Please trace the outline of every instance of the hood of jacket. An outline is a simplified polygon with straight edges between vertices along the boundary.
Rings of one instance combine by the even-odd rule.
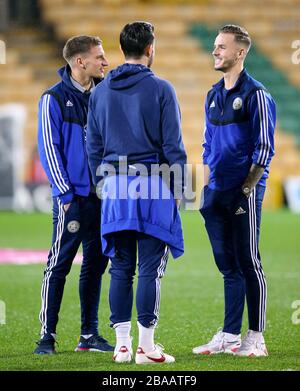
[[[114,69],[109,72],[106,79],[109,87],[116,90],[125,89],[129,88],[137,84],[142,80],[147,77],[153,75],[152,71],[147,67],[141,64],[132,64],[126,63]]]

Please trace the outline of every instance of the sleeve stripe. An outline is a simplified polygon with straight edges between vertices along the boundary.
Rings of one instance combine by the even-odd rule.
[[[268,135],[268,108],[265,93],[264,91],[261,91],[261,96],[263,104],[263,106],[262,104],[264,114],[265,122],[265,139],[267,151],[266,149],[265,153],[265,160],[264,164],[266,165],[268,159],[270,147],[270,143]]]
[[[259,164],[264,166],[267,164],[270,148],[270,143],[268,135],[268,109],[266,99],[265,92],[261,90],[257,91],[258,108],[260,120],[260,144],[261,144],[259,156],[257,162]]]
[[[44,95],[42,105],[42,127],[44,146],[49,167],[52,177],[57,187],[62,194],[69,190],[69,186],[66,183],[60,171],[59,165],[56,157],[55,152],[53,145],[49,115],[49,109],[50,95]]]
[[[203,148],[202,154],[202,158],[204,158],[205,149],[205,145],[207,142],[206,137],[206,133],[207,131],[206,120],[204,124],[203,140],[202,146]]]
[[[46,110],[48,124],[49,130],[50,142],[50,146],[52,149],[52,150],[56,165],[58,174],[63,185],[67,192],[69,189],[69,187],[65,181],[62,174],[58,163],[57,158],[53,144],[52,137],[51,126],[49,112],[49,108],[50,100],[51,96],[49,95],[47,102],[47,112]]]

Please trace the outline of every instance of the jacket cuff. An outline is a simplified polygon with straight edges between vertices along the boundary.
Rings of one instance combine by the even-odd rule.
[[[74,197],[74,195],[73,190],[71,190],[67,191],[67,192],[63,194],[58,196],[58,197],[61,201],[63,205],[71,203]]]
[[[254,165],[264,168],[266,168],[268,164],[263,165],[257,162],[256,159],[253,159],[252,162]]]

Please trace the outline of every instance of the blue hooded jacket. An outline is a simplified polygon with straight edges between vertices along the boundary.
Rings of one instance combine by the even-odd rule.
[[[167,81],[156,77],[150,69],[143,65],[126,63],[109,72],[103,82],[96,87],[92,93],[89,105],[87,146],[91,170],[94,184],[97,183],[96,170],[103,160],[109,162],[118,161],[120,156],[127,156],[128,162],[138,162],[152,160],[160,164],[165,163],[170,165],[177,163],[183,168],[186,161],[186,155],[182,141],[181,128],[181,115],[175,91],[172,85]]]
[[[87,139],[87,151],[94,184],[100,179],[96,174],[98,166],[106,162],[118,162],[120,156],[126,156],[129,163],[148,162],[165,163],[169,165],[178,164],[182,167],[183,174],[186,157],[181,135],[180,112],[174,88],[170,83],[155,76],[150,69],[140,64],[123,64],[110,72],[102,83],[97,86],[92,93],[89,104]],[[133,230],[151,235],[165,242],[169,246],[174,259],[184,253],[183,236],[180,217],[172,193],[165,199],[151,199],[151,195],[145,198],[138,195],[138,189],[142,186],[149,188],[158,186],[161,190],[164,185],[159,177],[141,177],[117,175],[105,177],[103,190],[111,195],[102,199],[101,233],[103,253],[109,256],[113,256],[115,251],[114,240],[114,233],[123,230]],[[134,195],[122,198],[117,195],[131,188],[135,181],[139,181]]]

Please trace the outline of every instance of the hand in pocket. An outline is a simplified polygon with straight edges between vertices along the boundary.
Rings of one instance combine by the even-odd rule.
[[[63,205],[64,211],[67,212],[71,204],[72,203],[68,203],[68,204]]]

